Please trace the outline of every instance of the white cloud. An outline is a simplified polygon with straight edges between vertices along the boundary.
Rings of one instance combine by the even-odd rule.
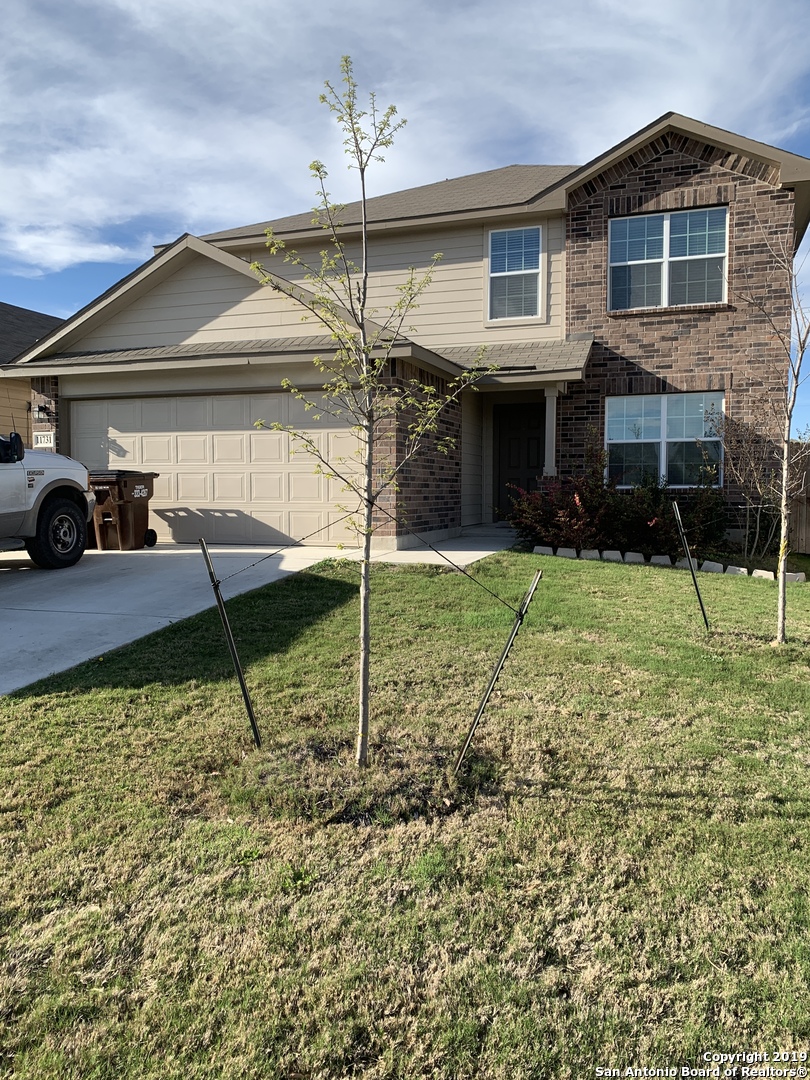
[[[96,239],[87,231],[69,225],[53,227],[20,227],[8,226],[0,230],[0,243],[21,276],[38,277],[48,273],[57,272],[77,263],[77,252],[81,254],[83,262],[107,262],[120,264],[135,260],[144,261],[152,255],[152,242],[144,238],[129,245],[116,244]]]
[[[313,0],[304,12],[289,0],[242,0],[227,7],[218,0],[28,0],[6,0],[4,7],[5,65],[0,80],[0,259],[28,273],[95,261],[141,258],[154,232],[159,240],[272,218],[311,206],[315,191],[306,166],[316,155],[328,163],[335,197],[354,198],[352,178],[343,168],[339,137],[317,98],[324,78],[339,79],[339,55],[352,54],[359,83],[377,89],[381,105],[394,100],[410,123],[370,184],[377,193],[513,162],[584,162],[671,108],[767,142],[807,144],[808,102],[802,87],[810,61],[795,43],[808,35],[810,10],[801,0],[783,0],[778,13],[752,0],[666,0],[642,7],[634,0],[511,0],[458,0],[452,5],[414,0],[404,8],[375,0]]]

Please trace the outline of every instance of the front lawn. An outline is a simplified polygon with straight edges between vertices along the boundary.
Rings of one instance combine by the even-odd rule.
[[[809,870],[810,586],[788,586],[788,646],[772,647],[776,594],[773,582],[705,575],[700,578],[712,631],[705,634],[688,572],[503,553],[473,568],[480,581],[516,606],[539,565],[545,573],[458,784],[447,775],[514,618],[511,612],[460,574],[429,568],[375,566],[372,765],[359,775],[353,763],[357,566],[337,560],[228,603],[265,742],[256,752],[215,611],[209,612],[0,701],[0,1076],[42,1080],[305,1080],[351,1077],[516,1080],[596,1077],[598,1069],[708,1067],[704,1053],[810,1051]]]

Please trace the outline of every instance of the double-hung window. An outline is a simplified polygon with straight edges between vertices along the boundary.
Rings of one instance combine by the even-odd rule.
[[[636,485],[648,478],[664,478],[670,486],[693,486],[700,483],[721,484],[722,453],[719,433],[724,401],[723,392],[706,392],[659,395],[638,395],[606,399],[606,439],[609,477],[620,487]]]
[[[541,241],[540,226],[494,231],[490,233],[489,270],[489,320],[529,318],[536,317],[540,314]]]
[[[727,237],[727,208],[714,208],[612,219],[609,224],[609,310],[616,311],[643,308],[719,303],[725,300]]]

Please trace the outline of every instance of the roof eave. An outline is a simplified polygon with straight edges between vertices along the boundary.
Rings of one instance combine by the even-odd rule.
[[[478,384],[482,387],[493,387],[500,386],[511,387],[524,385],[529,382],[546,385],[560,382],[575,381],[583,379],[584,365],[547,371],[529,370],[517,372],[494,372],[483,376]]]
[[[137,358],[121,359],[118,353],[96,354],[93,359],[74,359],[68,356],[37,362],[32,360],[22,369],[11,364],[0,369],[0,374],[12,377],[25,378],[44,376],[59,376],[96,373],[102,370],[106,373],[119,373],[137,371],[165,371],[169,366],[178,365],[212,369],[227,367],[273,366],[294,363],[311,364],[316,355],[326,355],[326,350],[309,347],[303,338],[300,346],[293,349],[285,349],[275,353],[242,353],[229,355],[201,356],[192,352],[184,356]],[[456,378],[465,369],[451,361],[408,340],[403,340],[392,344],[387,354],[392,358],[412,359],[437,373]]]

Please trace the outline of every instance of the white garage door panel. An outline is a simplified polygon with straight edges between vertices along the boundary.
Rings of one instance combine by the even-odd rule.
[[[211,425],[211,403],[209,398],[192,398],[184,399],[176,399],[176,423],[178,430],[207,430]]]
[[[259,463],[270,462],[277,463],[285,460],[288,453],[289,436],[279,432],[264,431],[252,433],[250,437],[250,461]]]
[[[139,427],[145,431],[160,431],[171,430],[176,421],[175,412],[175,399],[149,399],[140,400],[141,415]]]
[[[251,497],[253,502],[259,501],[281,503],[284,499],[284,473],[280,472],[273,473],[265,472],[252,472],[251,477]]]
[[[177,477],[176,473],[164,471],[155,477],[153,483],[153,498],[150,502],[150,508],[162,504],[171,504],[176,501]],[[134,466],[125,464],[117,467],[126,468]],[[141,468],[137,464],[135,468]],[[155,471],[150,469],[144,471]],[[157,525],[152,526],[157,529]]]
[[[176,487],[178,500],[182,502],[196,502],[207,503],[210,497],[209,490],[209,476],[204,473],[184,473],[176,473]]]
[[[255,429],[254,422],[306,425],[318,445],[350,457],[356,446],[354,435],[332,417],[322,415],[318,421],[287,393],[117,399],[106,401],[76,401],[71,403],[71,453],[91,468],[136,469],[158,472],[150,505],[150,522],[161,538],[194,543],[202,536],[214,543],[282,543],[316,533],[308,542],[315,544],[351,542],[355,534],[342,518],[352,497],[339,489],[342,485],[316,473],[316,462],[284,432]]]
[[[121,401],[109,402],[108,411],[108,423],[110,430],[117,433],[134,431],[138,426],[137,411],[135,402]]]
[[[247,436],[237,435],[215,435],[213,437],[213,460],[218,464],[231,462],[242,463],[246,461],[245,443]]]
[[[214,500],[217,504],[228,503],[241,506],[246,500],[246,490],[245,475],[238,473],[225,473],[217,472],[213,474],[214,488]]]
[[[205,465],[209,459],[210,454],[208,437],[204,435],[177,435],[175,444],[178,463],[184,465],[200,464]]]
[[[171,435],[151,435],[142,437],[141,446],[140,462],[147,468],[156,468],[174,464],[174,451],[173,444],[175,440]]]

